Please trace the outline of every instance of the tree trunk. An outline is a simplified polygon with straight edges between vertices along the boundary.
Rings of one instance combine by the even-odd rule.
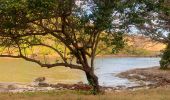
[[[92,94],[93,93],[95,95],[100,93],[101,91],[100,92],[100,87],[98,81],[98,77],[94,74],[95,73],[91,71],[89,72],[85,72],[87,79],[89,83],[93,88]]]

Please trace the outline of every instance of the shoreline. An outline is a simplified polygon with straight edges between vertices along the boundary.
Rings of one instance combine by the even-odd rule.
[[[116,54],[107,54],[105,55],[96,55],[96,58],[107,57],[113,57],[117,58],[118,57],[122,57],[123,58],[124,57],[125,58],[131,57],[134,58],[132,57],[143,58],[141,57],[146,58],[159,58],[162,56],[158,55],[139,55],[141,56],[137,55],[132,55],[120,54],[114,55]],[[22,58],[18,58],[4,57],[0,57],[2,59],[20,59]],[[54,59],[52,58],[56,58],[60,56],[55,56],[49,55],[48,57]],[[40,57],[41,59],[41,56]]]
[[[125,78],[131,81],[138,83],[139,85],[134,86],[130,87],[119,86],[115,87],[100,86],[101,90],[105,92],[120,92],[125,90],[128,91],[133,91],[141,89],[152,89],[162,87],[170,87],[170,70],[165,70],[167,71],[162,70],[161,71],[157,65],[156,67],[146,68],[139,68],[130,70],[117,74],[117,77],[121,78]],[[53,84],[48,83],[44,82],[40,83],[36,83],[32,84],[33,83],[28,84],[11,82],[6,83],[4,82],[0,82],[0,90],[1,94],[3,92],[24,92],[31,91],[29,92],[46,91],[51,91],[70,90],[77,90],[88,91],[92,89],[93,88],[89,85],[82,82],[78,82],[74,84],[61,83]]]
[[[170,87],[170,70],[160,70],[158,65],[157,67],[145,68],[139,68],[130,70],[117,74],[117,77],[124,78],[137,83],[140,85],[130,87],[126,87],[122,86],[112,87],[100,86],[101,90],[107,92],[120,92],[125,90],[128,91],[133,91],[141,89],[152,89],[162,87]],[[29,91],[33,92],[42,91],[51,91],[70,90],[79,90],[88,91],[92,89],[92,87],[87,84],[82,83],[84,82],[80,82],[73,84],[68,84],[64,83],[52,84],[44,82],[40,83],[36,83],[33,85],[32,83],[28,84],[14,83],[8,82],[10,83],[2,83],[1,81],[0,86],[0,92],[24,92]]]
[[[133,57],[131,58],[135,57],[139,57],[138,58],[142,57],[146,58],[144,57],[148,58],[146,57],[152,58],[156,58],[154,57],[158,58],[162,56],[158,55],[148,55],[144,56],[132,55],[118,55],[110,54],[108,55],[98,55],[95,57],[100,57],[98,58],[103,57],[123,57],[127,58],[128,57]]]
[[[142,85],[139,87],[146,87],[150,89],[151,88],[156,88],[160,87],[169,86],[170,84],[170,70],[161,70],[160,71],[159,66],[154,66],[156,67],[146,68],[140,68],[134,69],[119,73],[117,76],[121,78],[125,78],[132,81],[138,82]]]

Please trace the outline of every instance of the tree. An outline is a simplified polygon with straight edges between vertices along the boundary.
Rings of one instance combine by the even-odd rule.
[[[63,66],[75,69],[83,70],[87,77],[89,84],[93,86],[93,93],[95,94],[100,92],[99,86],[98,79],[94,72],[94,59],[96,55],[96,51],[99,41],[102,39],[101,34],[114,37],[109,39],[115,40],[122,41],[121,34],[113,34],[111,28],[112,29],[113,5],[116,5],[116,2],[111,3],[100,0],[81,0],[21,0],[5,0],[1,1],[0,16],[1,17],[0,22],[0,36],[1,53],[0,57],[5,57],[22,58],[28,61],[34,62],[38,64],[42,67],[52,68],[58,66]],[[43,49],[48,50],[54,54],[54,53],[58,56],[54,62],[48,59],[48,52],[41,52]],[[39,46],[41,50],[38,52],[36,52]],[[71,61],[77,59],[76,63]],[[105,31],[110,31],[111,34],[109,34]]]
[[[162,11],[163,9],[162,13],[159,14],[159,18],[164,21],[164,24],[161,26],[165,32],[163,33],[162,34],[160,37],[164,39],[164,42],[167,46],[163,53],[160,63],[161,69],[167,69],[170,65],[170,1],[166,0],[167,1],[163,2],[162,7],[163,8]],[[166,36],[163,35],[167,34]]]
[[[158,1],[154,1],[150,2],[150,5],[148,2],[148,6],[149,6],[153,9],[149,9],[153,11],[151,12],[143,19],[147,20],[149,20],[142,25],[138,26],[137,26],[141,33],[142,34],[149,37],[154,40],[162,43],[166,45],[168,45],[167,46],[163,52],[163,54],[160,63],[161,69],[167,69],[170,64],[170,1],[168,0],[160,0]]]
[[[94,60],[97,53],[98,44],[102,41],[107,45],[112,45],[114,54],[115,53],[124,46],[123,33],[127,32],[132,25],[137,25],[143,23],[142,16],[141,14],[145,12],[144,8],[147,9],[148,7],[139,6],[145,2],[144,1],[132,0],[128,1],[124,0],[0,0],[0,38],[1,53],[0,57],[22,58],[28,61],[34,62],[38,64],[42,67],[53,68],[51,67],[63,66],[84,71],[88,80],[89,84],[93,86],[93,94],[96,94],[100,92],[100,86],[99,88],[98,78],[94,72]],[[55,54],[57,56],[55,60],[48,59],[48,53]],[[36,52],[37,49],[40,52]]]

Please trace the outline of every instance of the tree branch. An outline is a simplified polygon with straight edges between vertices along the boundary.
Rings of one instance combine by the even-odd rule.
[[[14,56],[16,55],[0,55],[0,57],[4,57],[15,58],[22,58],[26,60],[27,61],[33,62],[36,63],[42,67],[52,68],[58,66],[63,66],[75,69],[83,70],[82,66],[72,64],[64,63],[60,63],[48,64],[44,64],[37,60],[26,57],[22,55]]]

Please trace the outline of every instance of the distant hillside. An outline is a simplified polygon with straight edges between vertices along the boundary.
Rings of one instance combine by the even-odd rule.
[[[139,48],[144,49],[149,51],[153,51],[158,52],[164,49],[165,47],[165,45],[161,43],[150,39],[143,36],[129,36],[127,37],[128,43],[129,44],[127,45],[132,46],[136,48],[137,48],[141,49]]]
[[[124,48],[117,54],[115,55],[122,56],[155,56],[160,55],[162,50],[166,47],[165,45],[156,41],[150,39],[143,36],[133,35],[127,35],[129,36],[125,36],[125,40],[127,41],[125,48]],[[108,50],[103,50],[105,51],[101,54],[103,55],[112,54],[112,49],[110,48],[106,49]]]

